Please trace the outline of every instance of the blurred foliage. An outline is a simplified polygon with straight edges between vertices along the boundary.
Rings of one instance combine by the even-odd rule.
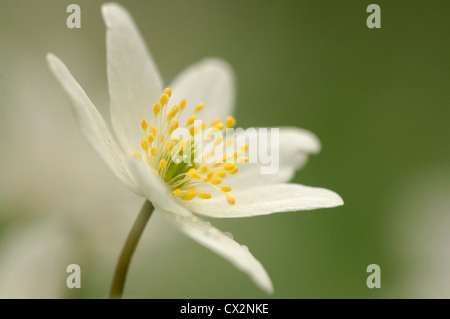
[[[345,207],[310,212],[282,214],[246,219],[212,221],[219,229],[232,232],[238,242],[246,244],[267,269],[275,285],[274,298],[357,298],[402,297],[395,278],[405,270],[389,247],[396,234],[389,225],[397,220],[392,204],[403,180],[415,172],[430,167],[444,167],[449,164],[450,42],[449,1],[375,1],[381,8],[382,29],[367,29],[366,24],[368,1],[206,1],[202,0],[144,1],[121,1],[133,16],[160,68],[164,80],[168,82],[184,67],[207,56],[221,57],[232,65],[237,75],[236,117],[239,126],[297,126],[313,131],[320,139],[324,150],[295,176],[294,182],[336,190],[344,199]],[[79,291],[63,292],[62,297],[106,297],[116,257],[142,200],[136,198],[111,177],[77,130],[67,98],[46,69],[44,54],[51,51],[63,60],[103,114],[108,115],[104,29],[99,1],[22,1],[2,0],[0,7],[0,129],[1,154],[0,242],[11,225],[30,220],[50,210],[58,217],[58,209],[68,211],[63,218],[69,225],[79,210],[85,209],[82,224],[102,209],[102,201],[108,200],[111,214],[119,200],[125,202],[112,217],[124,223],[119,229],[104,230],[102,240],[108,242],[114,238],[109,257],[90,247],[89,237],[100,228],[107,228],[106,218],[75,235],[76,262],[82,265],[84,287]],[[172,235],[151,235],[164,221],[150,225],[133,261],[126,289],[127,298],[267,298],[245,276],[219,257],[169,228]],[[61,159],[65,167],[43,166],[48,159],[43,154],[65,152],[69,143],[55,144],[58,131],[42,133],[51,121],[63,121],[67,130],[73,130],[70,145],[79,153]],[[63,198],[52,196],[50,184],[83,186],[83,181],[97,185],[91,196],[83,201],[73,188]],[[82,29],[69,29],[65,26],[67,5],[75,2],[82,7]],[[366,266],[373,263],[380,264],[382,271],[382,289],[369,290],[366,286]],[[24,164],[40,172],[31,181],[18,173],[24,167],[12,159],[31,156]],[[23,119],[32,107],[43,117],[30,120],[36,127],[24,126]],[[34,134],[41,134],[42,144],[29,153],[29,143],[33,145]],[[82,175],[74,181],[66,173],[72,169]],[[33,196],[38,190],[50,196]],[[92,165],[96,172],[83,170]],[[110,184],[116,189],[108,196]],[[116,217],[126,211],[127,218]]]

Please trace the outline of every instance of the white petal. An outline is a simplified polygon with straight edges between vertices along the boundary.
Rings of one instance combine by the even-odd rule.
[[[177,202],[173,198],[166,185],[159,176],[155,175],[147,165],[142,160],[136,159],[129,159],[127,165],[131,174],[143,192],[147,199],[151,201],[156,208],[175,212],[180,215],[189,216],[191,213]]]
[[[273,292],[273,285],[266,271],[259,261],[250,253],[247,247],[241,245],[208,223],[193,215],[184,217],[178,215],[171,212],[165,211],[163,214],[172,222],[185,234],[202,245],[210,249],[228,261],[251,278],[258,287],[269,294]]]
[[[260,288],[269,293],[273,291],[272,284],[268,275],[261,264],[253,256],[248,250],[209,224],[199,219],[177,201],[170,196],[169,192],[159,177],[153,174],[143,162],[138,160],[129,160],[129,166],[130,170],[143,190],[147,198],[152,202],[156,209],[166,216],[184,233],[201,244],[215,252],[230,262],[239,269],[249,275],[251,278]]]
[[[214,58],[209,58],[192,65],[179,74],[174,80],[170,86],[172,90],[173,94],[171,99],[172,103],[178,103],[185,97],[187,101],[186,107],[180,117],[180,124],[184,125],[188,118],[192,115],[195,108],[199,103],[205,103],[205,107],[198,114],[198,118],[207,122],[217,118],[225,119],[229,115],[233,113],[235,95],[234,80],[234,74],[231,68],[225,61]]]
[[[75,80],[65,65],[53,54],[49,53],[47,56],[47,61],[51,70],[71,99],[73,107],[83,134],[117,177],[129,188],[136,193],[140,195],[141,193],[135,182],[130,176],[126,168],[124,154],[112,136],[104,120],[79,84]]]
[[[246,189],[256,184],[279,183],[287,182],[293,178],[295,171],[303,167],[306,163],[310,154],[314,154],[319,152],[321,147],[318,138],[312,133],[306,130],[298,128],[283,127],[279,129],[279,157],[274,156],[270,163],[262,163],[258,156],[258,163],[244,163],[239,165],[239,172],[235,175],[231,176],[226,182],[228,186],[238,189]],[[262,166],[267,168],[273,164],[275,169],[278,166],[278,169],[274,174],[261,174]],[[258,148],[265,147],[265,141],[258,135]],[[269,131],[268,137],[270,140],[270,128]],[[267,154],[272,153],[261,150]],[[274,164],[278,159],[278,165]],[[259,135],[257,130],[256,134]]]
[[[116,3],[109,3],[102,6],[102,13],[107,29],[107,63],[110,97],[110,101],[112,125],[118,140],[125,152],[131,154],[140,149],[140,144],[143,134],[140,124],[142,119],[152,120],[152,105],[158,101],[163,89],[162,79],[156,66],[132,18],[126,10]]]
[[[295,184],[271,184],[273,185],[258,186],[245,190],[237,192],[231,192],[236,201],[234,205],[228,204],[224,197],[216,196],[207,200],[194,199],[186,203],[186,207],[195,213],[217,218],[224,218],[247,217],[282,212],[300,211],[334,207],[343,205],[343,201],[341,197],[331,190]]]

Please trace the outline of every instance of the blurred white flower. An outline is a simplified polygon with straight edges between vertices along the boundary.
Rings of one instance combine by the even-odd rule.
[[[104,4],[101,9],[107,28],[107,62],[113,135],[99,112],[62,62],[50,53],[47,57],[50,68],[70,97],[84,135],[117,177],[135,193],[150,200],[157,211],[164,215],[188,236],[219,254],[248,275],[260,288],[269,293],[273,291],[271,280],[263,267],[246,248],[194,214],[223,218],[256,216],[278,212],[296,211],[338,206],[344,204],[340,196],[330,190],[286,183],[304,163],[307,154],[319,152],[320,144],[312,133],[294,128],[280,128],[280,172],[274,175],[260,175],[258,164],[245,164],[248,145],[238,138],[233,146],[234,152],[226,154],[223,158],[192,164],[173,161],[173,154],[193,158],[195,146],[192,141],[200,129],[193,121],[200,118],[213,131],[222,131],[234,125],[234,118],[226,115],[232,114],[234,99],[234,83],[231,69],[225,62],[217,59],[206,59],[191,66],[177,76],[170,87],[165,90],[158,70],[129,14],[117,4]],[[181,126],[188,127],[191,134],[187,139],[174,140],[170,134]],[[233,142],[228,139],[217,139],[217,144],[226,148]],[[226,177],[227,186],[218,187]],[[209,154],[202,154],[201,158],[207,158]]]

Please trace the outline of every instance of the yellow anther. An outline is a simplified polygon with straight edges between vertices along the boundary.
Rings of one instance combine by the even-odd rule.
[[[220,166],[221,164],[221,162],[217,162],[211,167],[214,167],[215,168]]]
[[[158,115],[161,109],[161,105],[158,103],[156,103],[153,108],[153,110],[155,117]]]
[[[241,149],[236,151],[235,151],[233,155],[233,158],[237,158],[239,156],[243,153],[243,150]]]
[[[180,109],[181,111],[185,108],[186,104],[186,99],[182,99],[182,101],[180,103]]]
[[[187,191],[185,194],[186,196],[195,197],[198,193],[198,191],[194,190],[189,190],[191,191]]]
[[[250,161],[249,160],[249,158],[247,157],[240,157],[242,158],[238,158],[237,161],[238,163],[242,163]]]
[[[149,147],[149,144],[147,139],[145,138],[144,137],[141,141],[141,145],[144,150],[147,151],[148,151]]]
[[[219,122],[215,124],[214,127],[218,129],[218,130],[222,130],[224,126],[225,125],[221,122]]]
[[[169,141],[167,142],[166,142],[165,146],[165,150],[168,152],[172,151],[173,148],[175,144],[173,141]]]
[[[233,175],[237,173],[238,171],[238,167],[235,167],[229,171],[229,174]]]
[[[203,164],[202,163],[200,170],[202,171],[200,172],[204,172],[203,173],[207,171],[207,165]]]
[[[186,146],[186,141],[183,139],[179,141],[177,145],[178,145],[179,150],[184,150]]]
[[[218,136],[220,137],[217,137],[214,143],[215,146],[220,145],[218,144],[222,143],[223,139],[223,136]]]
[[[227,128],[231,128],[235,125],[235,121],[236,122],[234,117],[230,116],[226,118],[226,126]]]
[[[164,93],[161,97],[160,99],[160,103],[163,108],[167,103],[169,98],[168,94]]]
[[[227,186],[224,186],[219,189],[224,192],[228,192],[232,190],[231,187]]]
[[[192,115],[188,120],[186,124],[186,126],[188,126],[194,123],[195,119],[196,119],[195,115]]]
[[[180,196],[182,192],[181,189],[177,189],[173,191],[173,194],[176,196]]]
[[[230,157],[230,155],[228,154],[224,155],[222,158],[222,162],[226,162]]]
[[[194,196],[191,196],[183,195],[179,197],[182,199],[185,200],[192,200]]]
[[[207,153],[203,156],[205,160],[206,159],[207,159],[211,157],[212,156],[212,152],[211,151]]]
[[[164,91],[164,93],[168,95],[170,98],[172,94],[172,92],[170,88],[166,88]]]
[[[169,112],[167,116],[167,120],[170,120],[175,117],[179,110],[179,105],[175,105]]]
[[[147,139],[150,145],[153,141],[154,139],[154,137],[151,133],[147,135]]]
[[[202,178],[200,174],[197,173],[196,169],[193,168],[189,170],[187,174],[188,176],[188,177],[197,179],[201,179]]]
[[[148,125],[148,123],[144,118],[141,122],[141,126],[144,131],[145,132],[146,132]]]
[[[206,177],[209,179],[213,176],[215,171],[212,169],[210,169],[209,172],[208,172]]]
[[[167,162],[163,159],[159,162],[159,166],[164,169],[167,165]]]
[[[220,178],[224,178],[225,177],[227,173],[223,170],[221,170],[217,172],[216,175],[220,177]]]
[[[235,137],[234,139],[234,136],[230,136],[232,137],[228,137],[226,140],[226,145],[227,147],[231,145],[234,141]]]
[[[235,200],[234,197],[227,193],[225,194],[227,199],[228,203],[232,205],[235,204]]]
[[[249,147],[248,144],[245,144],[241,146],[242,149],[246,151],[246,149],[247,151]]]
[[[235,166],[234,162],[228,162],[230,163],[227,163],[222,167],[226,170],[232,170]]]
[[[200,105],[199,103],[195,109],[195,113],[196,113],[203,109],[203,108],[205,104],[204,103],[200,103]]]
[[[220,131],[220,130],[214,127],[208,132],[207,137],[207,139],[211,139],[211,138],[216,132]]]
[[[149,126],[150,132],[154,135],[156,135],[156,128],[152,125]]]
[[[199,193],[198,196],[199,197],[203,199],[209,199],[211,198],[211,194],[207,193]]]
[[[152,147],[151,149],[151,153],[153,156],[157,156],[157,151],[155,147]]]
[[[178,121],[175,120],[173,121],[169,124],[169,128],[168,131],[170,135],[175,129],[177,129],[179,124]]]
[[[214,185],[220,184],[222,181],[220,178],[214,178],[212,179],[211,179],[210,183]]]
[[[193,125],[189,130],[191,136],[194,136],[195,132],[195,128]]]
[[[132,158],[138,159],[142,159],[143,158],[141,154],[138,152],[136,152],[132,154]]]
[[[209,126],[213,126],[218,123],[221,122],[220,118],[216,118],[210,122]]]

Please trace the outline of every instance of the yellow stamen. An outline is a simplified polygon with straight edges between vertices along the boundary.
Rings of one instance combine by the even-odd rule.
[[[220,130],[222,130],[224,126],[225,125],[221,122],[219,122],[215,124],[214,127]]]
[[[235,200],[234,197],[227,193],[225,194],[227,199],[228,203],[232,205],[235,204]]]
[[[152,125],[151,124],[149,128],[151,132],[155,137],[156,133],[156,128]]]
[[[179,110],[179,105],[175,105],[169,112],[167,116],[167,120],[170,120],[175,117]]]
[[[189,170],[187,174],[188,176],[188,177],[197,179],[201,179],[202,178],[200,174],[198,174],[196,170],[193,168]]]
[[[192,115],[188,120],[186,124],[186,126],[188,126],[194,123],[195,119],[196,119],[195,115]]]
[[[144,131],[145,133],[148,126],[148,123],[144,118],[141,122],[141,126]]]
[[[203,164],[202,163],[200,170],[202,171],[200,172],[204,172],[203,173],[207,171],[207,165]]]
[[[226,118],[226,126],[227,128],[231,128],[235,125],[235,121],[236,122],[234,117],[230,116]]]
[[[195,128],[193,125],[189,130],[191,136],[194,136],[195,132]]]
[[[169,98],[168,94],[164,93],[161,97],[160,99],[160,103],[163,108],[167,103]]]
[[[226,176],[226,172],[223,170],[221,170],[217,172],[216,175],[220,177],[220,178],[224,178]]]
[[[220,137],[217,137],[214,143],[215,146],[220,145],[218,144],[222,143],[223,139],[223,136],[218,136]]]
[[[143,149],[147,152],[149,148],[149,144],[147,139],[145,138],[144,137],[141,141],[141,145]]]
[[[204,159],[207,159],[211,157],[212,156],[212,152],[211,151],[209,152],[204,155]]]
[[[214,185],[220,184],[222,181],[220,178],[214,178],[212,179],[211,179],[210,183]]]
[[[170,88],[166,88],[164,91],[164,93],[168,95],[170,98],[172,94],[172,92]]]
[[[179,197],[182,199],[185,200],[192,200],[194,196],[190,196],[184,195]]]
[[[231,163],[227,163],[222,167],[226,170],[232,170],[235,166],[234,162],[229,162]]]
[[[159,162],[159,166],[164,169],[167,165],[167,162],[163,159]]]
[[[250,161],[249,160],[249,158],[247,157],[240,157],[242,158],[238,158],[237,161],[238,163],[242,163]]]
[[[150,145],[153,141],[154,139],[154,136],[151,134],[148,134],[147,137],[147,139]]]
[[[141,154],[138,152],[136,152],[132,154],[132,157],[136,159],[142,159],[143,158]]]
[[[176,121],[172,121],[169,126],[169,129],[168,130],[170,135],[175,129],[177,129],[179,124],[178,121],[174,120]]]
[[[226,145],[227,147],[231,145],[234,141],[235,137],[233,136],[229,137],[228,137],[226,141]]]
[[[179,150],[184,150],[186,146],[186,141],[183,139],[179,141],[177,145],[178,145]]]
[[[196,113],[202,110],[205,104],[203,103],[199,103],[201,104],[198,104],[195,110],[195,114]]]
[[[161,105],[158,103],[156,103],[153,108],[153,110],[155,117],[157,116],[161,109]]]
[[[180,103],[180,109],[181,111],[185,108],[186,104],[186,99],[182,99],[182,101]]]
[[[210,169],[206,177],[206,178],[210,179],[214,174],[215,171],[212,169]]]
[[[173,141],[169,141],[167,142],[166,142],[165,146],[165,150],[168,152],[172,151],[173,148],[175,144]]]
[[[233,169],[229,171],[229,174],[233,175],[237,173],[238,171],[238,167],[234,167]]]
[[[224,192],[228,192],[232,190],[231,187],[227,186],[224,186],[219,189]]]
[[[173,191],[173,194],[176,196],[180,196],[182,192],[181,189],[177,189]]]
[[[202,193],[198,194],[198,197],[205,199],[207,199],[211,198],[211,194],[207,193]]]
[[[157,151],[155,147],[152,147],[151,149],[151,153],[153,156],[157,156]]]
[[[195,197],[198,193],[198,191],[194,190],[189,190],[191,191],[187,191],[185,194],[186,196]]]

